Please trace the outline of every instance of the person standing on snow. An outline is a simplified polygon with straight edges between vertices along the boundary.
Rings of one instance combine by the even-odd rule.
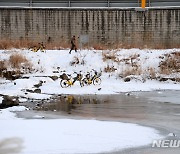
[[[76,37],[74,35],[71,39],[71,48],[69,52],[70,55],[71,53],[71,52],[74,48],[75,52],[77,52],[76,41]]]

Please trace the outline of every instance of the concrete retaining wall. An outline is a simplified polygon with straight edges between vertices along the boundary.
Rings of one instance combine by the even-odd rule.
[[[53,8],[55,9],[32,8],[34,9],[26,8],[0,8],[0,39],[4,39],[19,40],[24,39],[42,41],[69,41],[72,35],[83,36],[83,38],[88,36],[89,44],[96,43],[101,43],[108,44],[119,43],[133,45],[153,45],[157,44],[162,45],[166,47],[174,47],[180,44],[180,9],[176,8],[166,9],[151,9],[144,11],[138,11],[134,9],[71,9],[62,9]]]

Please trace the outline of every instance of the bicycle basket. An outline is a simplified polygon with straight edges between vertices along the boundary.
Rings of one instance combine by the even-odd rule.
[[[67,75],[64,73],[61,75],[60,74],[60,78],[63,80],[68,80],[69,79]]]

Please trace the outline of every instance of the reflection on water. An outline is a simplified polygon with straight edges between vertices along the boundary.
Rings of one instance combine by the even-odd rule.
[[[139,98],[135,96],[131,95],[119,94],[121,95],[86,95],[80,96],[76,95],[72,96],[72,95],[65,96],[61,96],[55,100],[50,102],[51,103],[45,103],[37,107],[36,106],[36,110],[45,111],[64,111],[70,114],[78,115],[82,116],[95,117],[101,116],[108,117],[106,116],[115,117],[130,117],[134,114],[140,113],[144,113],[148,112],[143,102],[143,99]],[[129,116],[127,113],[130,112]],[[141,118],[141,116],[138,117]]]
[[[156,91],[152,92],[133,92],[128,95],[124,93],[116,95],[74,95],[61,96],[52,101],[48,103],[44,103],[36,108],[36,110],[47,111],[57,111],[64,111],[64,113],[67,113],[84,117],[96,117],[94,118],[100,117],[118,119],[131,119],[142,120],[146,119],[147,120],[151,118],[159,119],[163,116],[180,114],[180,106],[176,104],[170,104],[162,101],[164,100],[159,101],[162,97],[167,100],[170,96],[177,100],[180,95],[180,91],[175,92],[173,91],[165,91],[159,92]],[[59,112],[60,115],[62,112]],[[164,103],[157,103],[162,102]]]
[[[64,111],[70,113],[71,113],[72,110],[74,110],[80,106],[84,104],[84,105],[87,104],[98,104],[106,102],[102,99],[100,99],[95,96],[77,96],[69,95],[67,96],[61,96],[56,99],[53,101],[52,102],[38,105],[38,107],[36,106],[35,110],[52,111]],[[107,103],[107,100],[106,101]]]

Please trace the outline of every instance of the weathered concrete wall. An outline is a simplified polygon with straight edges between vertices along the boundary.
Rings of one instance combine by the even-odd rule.
[[[69,40],[72,35],[89,35],[89,43],[123,43],[132,45],[137,44],[141,45],[144,44],[159,44],[163,45],[167,47],[171,47],[176,46],[180,44],[180,9],[150,9],[146,11],[137,11],[134,9],[40,9],[6,8],[0,8],[0,39],[10,39],[12,40],[25,39],[43,41],[56,41]]]

